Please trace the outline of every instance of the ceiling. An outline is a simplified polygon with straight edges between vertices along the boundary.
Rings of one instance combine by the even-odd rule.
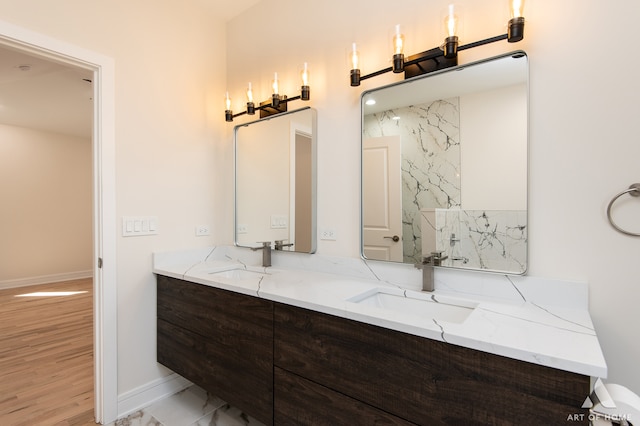
[[[91,71],[57,63],[50,60],[30,55],[5,46],[0,46],[0,123],[46,131],[84,137],[91,137],[93,106],[93,90],[91,80],[93,76]]]
[[[11,47],[0,44],[0,124],[4,124],[81,137],[90,138],[92,133],[93,101],[92,72],[79,68],[22,52]],[[262,0],[197,0],[214,14],[226,22]]]
[[[225,21],[228,21],[246,10],[252,6],[260,2],[262,0],[231,0],[233,1],[225,0],[197,0],[202,4],[213,12],[217,16]]]

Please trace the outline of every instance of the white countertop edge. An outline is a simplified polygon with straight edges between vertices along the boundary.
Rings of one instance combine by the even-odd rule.
[[[526,362],[594,377],[607,378],[607,368],[605,363],[595,360],[592,364],[528,351],[504,345],[477,340],[470,337],[457,335],[450,332],[440,330],[433,327],[423,327],[357,312],[344,307],[335,307],[304,301],[290,297],[260,292],[260,297],[268,300],[335,316],[396,331],[460,346]],[[593,344],[598,344],[595,334]],[[450,325],[445,323],[444,327]]]

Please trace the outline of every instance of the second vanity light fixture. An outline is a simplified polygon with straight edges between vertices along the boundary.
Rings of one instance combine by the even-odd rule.
[[[279,94],[279,85],[278,74],[274,72],[274,79],[272,83],[273,92],[271,98],[263,102],[258,106],[255,105],[253,95],[252,83],[248,82],[248,87],[246,93],[247,98],[246,107],[246,111],[235,114],[233,114],[231,107],[231,99],[227,90],[225,100],[226,104],[225,115],[225,121],[232,122],[234,118],[245,114],[254,115],[256,111],[260,111],[260,118],[266,117],[287,111],[287,103],[299,99],[306,101],[310,101],[309,70],[308,64],[305,62],[300,74],[302,82],[301,84],[300,95],[293,97],[289,97]]]
[[[524,0],[509,0],[511,15],[508,25],[508,33],[464,45],[459,46],[458,31],[459,21],[454,4],[448,6],[444,19],[445,39],[441,46],[404,58],[404,36],[401,32],[399,24],[395,28],[395,32],[393,36],[393,49],[392,66],[366,75],[361,76],[359,65],[359,55],[356,44],[353,43],[350,55],[352,68],[350,72],[350,86],[359,86],[361,81],[370,78],[392,71],[396,73],[405,73],[405,79],[457,65],[457,52],[506,39],[509,43],[520,42],[524,37],[524,21],[523,12]]]

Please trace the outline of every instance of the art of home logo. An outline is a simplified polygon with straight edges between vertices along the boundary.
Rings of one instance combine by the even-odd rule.
[[[601,379],[599,377],[594,386],[594,390],[590,395],[586,397],[581,407],[584,409],[590,409],[587,419],[592,422],[597,419],[601,419],[615,422],[624,425],[631,421],[630,415],[610,414],[603,413],[596,410],[590,410],[594,407],[599,404],[599,407],[607,410],[611,410],[617,408],[615,403]],[[585,413],[572,413],[567,416],[567,421],[585,421]]]

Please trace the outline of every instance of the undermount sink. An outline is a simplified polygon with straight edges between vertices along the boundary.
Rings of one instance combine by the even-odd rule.
[[[424,293],[407,290],[380,288],[375,288],[353,297],[346,301],[357,304],[361,306],[368,306],[405,315],[417,316],[423,318],[453,323],[463,323],[475,308],[477,304],[434,295],[429,293]]]
[[[254,271],[250,270],[242,269],[232,269],[216,272],[212,272],[209,274],[222,278],[241,281],[246,280],[254,280],[262,278],[267,274],[263,272]]]

